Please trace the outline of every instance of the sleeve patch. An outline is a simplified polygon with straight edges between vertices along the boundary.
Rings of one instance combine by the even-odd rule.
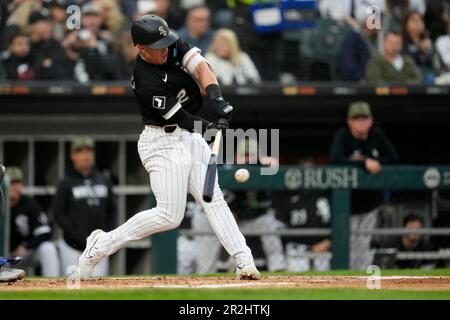
[[[160,109],[164,110],[165,109],[166,101],[166,97],[162,96],[154,96],[153,99],[153,108],[158,109]]]

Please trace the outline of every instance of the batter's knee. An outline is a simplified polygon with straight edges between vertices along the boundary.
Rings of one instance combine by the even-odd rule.
[[[180,225],[182,221],[184,216],[185,206],[176,206],[172,207],[159,205],[157,207],[164,229],[165,230],[171,230],[176,228]]]

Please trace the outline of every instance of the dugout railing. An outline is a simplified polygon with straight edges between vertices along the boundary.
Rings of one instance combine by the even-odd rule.
[[[221,187],[232,190],[261,190],[282,191],[305,190],[329,190],[331,194],[331,227],[327,229],[286,229],[271,232],[281,236],[331,236],[332,245],[331,256],[331,269],[349,269],[350,240],[351,190],[355,189],[393,191],[427,191],[432,192],[437,190],[450,189],[450,166],[385,166],[378,175],[370,175],[364,170],[352,167],[322,166],[307,168],[296,166],[280,166],[278,173],[274,175],[260,175],[259,168],[252,166],[224,166],[219,169],[219,179]],[[176,273],[176,240],[179,234],[194,236],[203,233],[190,230],[177,230],[152,236],[152,273]],[[418,230],[412,230],[400,228],[363,230],[356,233],[384,236],[400,236],[406,234],[437,235],[450,236],[450,228],[425,228]],[[386,249],[374,250],[379,253],[395,254],[399,260],[419,257],[423,259],[450,259],[450,252],[446,250],[431,252],[418,252],[404,253]],[[238,183],[234,178],[234,172],[241,167],[247,168],[250,172],[250,179],[244,183]],[[259,236],[263,233],[256,231],[243,231],[245,236]],[[315,256],[307,252],[306,256]]]

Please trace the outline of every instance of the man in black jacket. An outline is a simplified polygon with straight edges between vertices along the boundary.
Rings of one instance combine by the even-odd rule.
[[[23,184],[23,174],[21,169],[17,167],[7,167],[7,174],[10,179],[9,194],[11,215],[10,232],[10,255],[14,257],[18,256],[23,258],[22,266],[29,266],[33,267],[39,265],[41,268],[41,275],[48,277],[54,277],[59,276],[60,270],[58,254],[56,247],[51,240],[52,235],[52,231],[49,225],[47,216],[33,198],[22,194]]]
[[[347,117],[347,128],[342,128],[336,133],[331,150],[330,159],[332,164],[356,166],[364,169],[371,174],[378,174],[382,169],[382,165],[387,164],[393,164],[398,162],[398,156],[392,144],[381,129],[373,126],[373,117],[369,104],[365,102],[354,102],[349,106]],[[378,209],[383,200],[383,193],[379,191],[360,190],[356,190],[351,192],[351,210],[352,214],[351,221],[351,242],[350,265],[351,269],[365,269],[372,263],[372,256],[370,252],[371,236],[355,234],[355,232],[373,229],[376,225],[378,213]]]
[[[86,245],[86,238],[92,231],[98,228],[109,230],[116,225],[116,209],[111,182],[94,167],[94,141],[89,137],[80,136],[74,139],[71,146],[71,159],[73,163],[73,170],[59,183],[54,201],[53,208],[56,220],[63,232],[63,238],[59,242],[59,246],[63,271],[71,273],[67,268],[77,265],[79,256]],[[104,259],[94,270],[95,275],[99,276],[108,275],[108,260]]]

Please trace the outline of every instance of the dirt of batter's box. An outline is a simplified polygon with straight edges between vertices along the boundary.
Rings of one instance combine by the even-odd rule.
[[[374,279],[365,277],[347,276],[267,276],[257,281],[247,281],[237,280],[232,277],[201,277],[171,276],[169,277],[138,277],[116,278],[99,278],[81,282],[81,289],[102,289],[119,288],[123,289],[144,288],[263,288],[359,288],[363,289],[368,287],[368,282],[373,283]],[[413,290],[450,290],[450,276],[437,276],[435,277],[382,277],[380,284],[382,289]],[[67,289],[74,283],[64,278],[56,279],[25,279],[11,283],[0,283],[0,291],[21,290],[50,290],[48,289],[61,290]]]

